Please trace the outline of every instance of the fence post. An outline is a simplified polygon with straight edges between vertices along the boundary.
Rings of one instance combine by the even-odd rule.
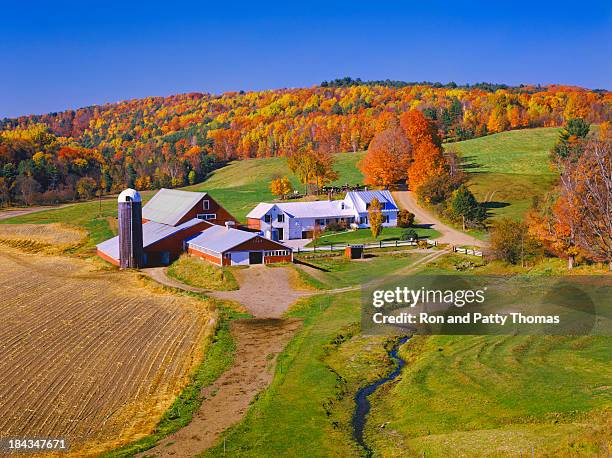
[[[333,251],[333,243],[331,243],[330,246],[330,251]]]
[[[395,245],[396,249],[398,246],[398,242],[399,241],[395,240]]]
[[[382,248],[382,240],[380,240],[379,243],[379,248]]]

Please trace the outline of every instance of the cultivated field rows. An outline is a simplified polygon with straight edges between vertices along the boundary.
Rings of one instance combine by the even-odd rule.
[[[148,433],[185,384],[192,369],[201,358],[204,339],[211,330],[211,312],[203,302],[144,289],[133,274],[91,272],[87,263],[72,259],[15,255],[3,248],[0,252],[0,407],[0,437],[65,437],[71,444],[72,451],[81,454],[95,453]]]

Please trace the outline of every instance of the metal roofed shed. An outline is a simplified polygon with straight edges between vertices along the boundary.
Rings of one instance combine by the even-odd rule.
[[[202,192],[192,192],[162,188],[151,199],[142,209],[142,217],[147,220],[172,226],[177,225],[183,217],[199,203],[208,193]]]
[[[283,244],[266,239],[256,233],[216,225],[205,230],[200,234],[187,241],[188,252],[205,259],[218,265],[239,265],[266,264],[278,262],[293,262],[292,250]]]
[[[187,242],[189,246],[204,248],[210,251],[221,254],[225,251],[254,238],[258,236],[256,233],[250,232],[219,226],[212,226],[201,234],[195,237]]]
[[[177,257],[182,250],[184,240],[210,227],[217,227],[209,223],[199,219],[194,218],[177,226],[171,226],[164,224],[150,221],[142,225],[142,233],[143,247],[147,260],[144,265],[168,264],[173,257]],[[106,260],[116,265],[119,260],[119,237],[115,237],[96,245],[98,254]],[[154,253],[169,253],[165,254],[154,255]]]

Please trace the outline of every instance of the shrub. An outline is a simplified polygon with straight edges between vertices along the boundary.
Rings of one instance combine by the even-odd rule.
[[[407,228],[413,225],[415,217],[415,215],[407,210],[403,209],[398,212],[397,222],[397,226],[403,228]]]
[[[418,236],[417,232],[413,229],[403,231],[400,237],[400,240],[404,241],[409,240],[418,240]]]
[[[492,254],[494,258],[506,261],[511,264],[524,264],[525,259],[536,254],[538,246],[535,240],[529,236],[527,227],[523,222],[514,220],[507,218],[501,218],[494,226],[491,233],[490,244]]]

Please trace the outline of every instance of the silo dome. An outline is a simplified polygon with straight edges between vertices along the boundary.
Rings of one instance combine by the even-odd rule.
[[[138,191],[134,190],[135,189],[128,188],[120,193],[118,197],[118,201],[119,203],[126,202],[141,202],[141,197]]]

